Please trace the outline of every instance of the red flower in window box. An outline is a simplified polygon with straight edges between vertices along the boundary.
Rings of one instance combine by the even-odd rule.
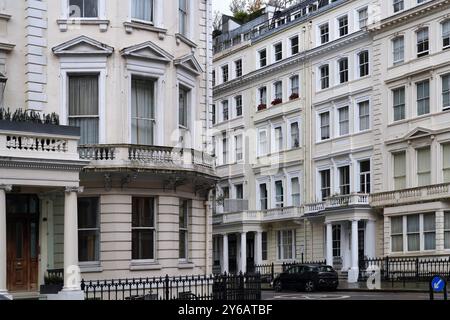
[[[282,103],[283,102],[281,98],[276,98],[278,99],[273,100],[271,104],[274,106]]]
[[[260,104],[260,106],[259,104],[257,108],[258,110],[259,111],[267,109],[267,105],[265,104]]]
[[[289,98],[291,100],[298,99],[299,98],[299,94],[297,93],[292,93]]]

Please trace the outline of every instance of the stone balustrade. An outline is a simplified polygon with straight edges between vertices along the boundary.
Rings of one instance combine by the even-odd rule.
[[[184,170],[201,171],[208,174],[214,174],[215,169],[213,157],[205,153],[191,149],[184,149],[168,147],[154,146],[128,145],[84,145],[79,147],[80,159],[91,160],[90,168],[112,167],[116,166],[123,167],[149,169],[176,170]]]
[[[327,209],[336,208],[340,208],[350,206],[355,206],[359,205],[364,206],[369,206],[369,194],[358,194],[354,193],[356,194],[332,196],[325,201],[307,204],[304,207],[304,212],[307,214],[317,213],[323,211]]]
[[[445,183],[443,184],[439,184],[413,188],[399,190],[372,194],[370,196],[370,205],[373,207],[380,207],[404,204],[421,202],[432,201],[437,201],[442,199],[446,199],[450,198],[450,183]]]

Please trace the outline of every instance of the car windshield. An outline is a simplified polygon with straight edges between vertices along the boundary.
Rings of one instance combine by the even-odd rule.
[[[319,266],[318,268],[319,270],[317,271],[322,272],[332,272],[334,271],[332,267],[328,266]]]

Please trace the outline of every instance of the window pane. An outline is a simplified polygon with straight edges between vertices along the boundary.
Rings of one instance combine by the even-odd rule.
[[[136,19],[147,21],[153,21],[153,1],[155,0],[132,0],[132,17]]]
[[[98,218],[99,212],[99,198],[78,198],[78,228],[81,229],[94,228],[98,228],[99,224]]]
[[[99,126],[98,122],[99,114],[99,106],[98,79],[98,75],[69,75],[69,95],[68,99],[69,109],[69,125],[80,127],[81,133],[80,144],[94,144],[98,143],[99,131]]]
[[[154,227],[154,198],[133,198],[132,203],[132,227],[147,227],[151,228]]]
[[[79,240],[79,248],[78,257],[80,262],[99,261],[99,230],[92,230],[86,231],[80,230],[78,234]]]
[[[154,141],[154,91],[155,81],[148,79],[132,78],[131,95],[131,101],[132,105],[131,110],[131,116],[132,142],[133,144],[152,145]]]
[[[431,165],[430,160],[431,162],[430,148],[422,148],[424,149],[419,149],[417,152],[417,166],[418,182],[419,186],[422,186],[427,185],[431,183]]]
[[[401,235],[395,235],[397,236],[392,236],[392,251],[395,252],[402,252],[403,250],[403,236]]]
[[[425,214],[423,215],[424,223],[424,230],[425,232],[430,231],[435,231],[436,229],[436,223],[435,214],[433,213],[429,214]]]
[[[391,233],[394,234],[403,234],[403,217],[392,217],[391,220]]]
[[[410,233],[419,232],[419,215],[411,215],[407,216],[407,232]]]
[[[132,230],[132,259],[135,260],[154,259],[154,230]]]

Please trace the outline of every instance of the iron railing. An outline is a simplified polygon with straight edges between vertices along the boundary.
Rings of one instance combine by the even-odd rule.
[[[371,274],[375,272],[379,272],[382,281],[419,281],[417,282],[427,281],[432,277],[437,274],[450,278],[450,257],[436,258],[412,257],[407,257],[403,258],[399,257],[369,258],[360,260],[359,281],[366,281]]]
[[[171,277],[167,275],[163,277],[105,280],[87,281],[83,279],[81,282],[81,289],[84,291],[86,300],[261,300],[261,278],[259,274],[241,274],[235,275],[228,274],[216,275],[203,275]]]

